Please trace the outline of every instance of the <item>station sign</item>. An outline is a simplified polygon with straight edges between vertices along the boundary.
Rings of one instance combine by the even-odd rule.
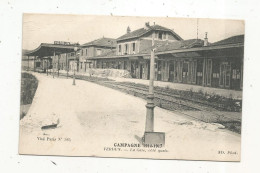
[[[62,41],[54,41],[54,44],[57,45],[79,45],[79,43],[75,43]]]

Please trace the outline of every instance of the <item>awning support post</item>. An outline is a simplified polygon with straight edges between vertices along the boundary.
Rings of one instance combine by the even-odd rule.
[[[54,49],[54,53],[52,61],[52,67],[53,71],[52,69],[53,73],[53,79],[54,77],[54,61],[55,55],[55,51]]]

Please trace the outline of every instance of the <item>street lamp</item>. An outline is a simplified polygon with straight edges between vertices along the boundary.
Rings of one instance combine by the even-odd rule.
[[[78,48],[79,47],[74,47],[75,54],[74,57],[74,67],[73,68],[74,72],[73,77],[73,85],[77,85],[75,83],[75,67],[76,59],[76,55]]]
[[[154,132],[154,106],[155,108],[154,99],[154,87],[155,69],[155,52],[154,37],[152,40],[152,45],[150,63],[150,73],[149,88],[149,92],[147,96],[146,113],[146,118],[145,131],[143,139],[143,143],[146,145],[147,144],[159,144],[164,145],[165,143],[165,133],[161,132]]]

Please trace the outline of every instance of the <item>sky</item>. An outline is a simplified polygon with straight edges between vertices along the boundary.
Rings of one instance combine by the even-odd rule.
[[[145,22],[149,22],[150,25],[157,24],[173,30],[184,39],[190,39],[197,38],[197,28],[198,30],[198,38],[203,39],[207,31],[209,42],[214,42],[236,35],[244,34],[245,26],[243,20],[233,20],[194,18],[183,18],[157,17],[159,18],[151,17],[136,17],[114,16],[101,16],[79,15],[43,14],[23,14],[23,49],[32,50],[38,47],[42,43],[52,43],[55,41],[77,42],[83,44],[102,37],[117,38],[125,34],[128,26],[130,27],[131,31],[144,27]]]

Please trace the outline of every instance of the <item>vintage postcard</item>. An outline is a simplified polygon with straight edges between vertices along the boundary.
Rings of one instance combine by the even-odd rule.
[[[241,157],[242,96],[243,86],[244,34],[245,25],[243,20],[218,19],[134,17],[42,14],[23,14],[23,36],[21,78],[21,99],[19,153],[34,155],[86,156],[130,158],[172,159],[225,161],[240,161]]]

